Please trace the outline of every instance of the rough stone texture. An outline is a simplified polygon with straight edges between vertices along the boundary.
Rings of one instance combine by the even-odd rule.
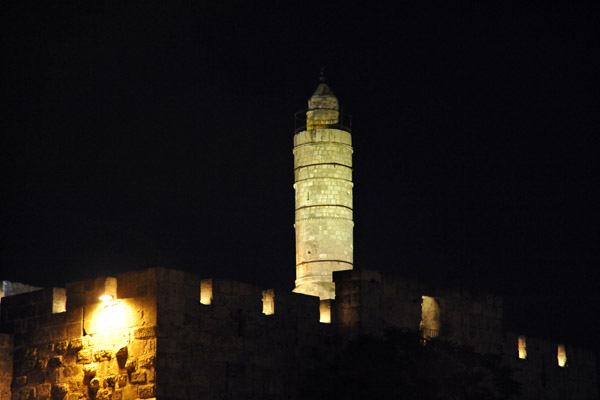
[[[332,272],[351,269],[353,265],[353,217],[352,146],[350,133],[333,127],[338,123],[337,100],[323,82],[309,101],[309,110],[307,114],[307,130],[297,133],[294,138],[295,205],[296,257],[296,292],[320,297],[322,299],[334,299],[335,289],[332,279]]]
[[[4,334],[0,333],[0,400],[11,400],[11,382],[13,378],[13,343],[12,336],[8,334]]]
[[[416,282],[365,270],[335,271],[336,300],[326,300],[285,291],[265,290],[249,284],[211,279],[211,305],[200,303],[201,278],[188,272],[156,268],[119,275],[118,280],[118,301],[103,303],[93,298],[106,278],[67,284],[67,310],[62,313],[53,313],[53,297],[56,292],[51,288],[4,298],[0,328],[9,334],[0,334],[1,399],[114,399],[129,400],[145,398],[176,399],[216,398],[223,399],[252,398],[270,399],[297,398],[307,372],[329,359],[351,339],[360,334],[381,335],[388,328],[417,332],[423,324],[423,306],[423,296],[435,298],[439,307],[435,310],[440,339],[473,346],[477,352],[499,354],[516,372],[516,377],[523,385],[523,399],[579,399],[597,399],[595,354],[566,343],[567,367],[557,366],[557,342],[527,336],[527,360],[518,359],[518,334],[502,331],[502,300],[496,297],[449,288],[429,287]],[[269,293],[273,314],[263,314],[263,292]],[[329,310],[330,323],[319,323],[323,310]]]
[[[154,365],[152,361],[156,355],[156,270],[124,274],[119,277],[122,294],[118,300],[104,303],[99,301],[99,296],[106,291],[106,282],[117,282],[114,278],[100,278],[88,281],[68,283],[66,289],[50,288],[3,298],[1,319],[1,330],[11,332],[14,343],[12,375],[12,399],[34,398],[41,399],[80,399],[84,398],[107,399],[113,398],[136,399],[143,392],[147,398],[152,391],[147,388],[138,390],[138,386],[148,386],[149,377],[154,377]],[[125,398],[122,392],[116,393],[117,387],[132,387]],[[138,358],[142,360],[138,369],[128,370],[126,364],[136,367]],[[2,357],[2,362],[11,359]],[[0,364],[5,374],[4,364]],[[130,380],[132,375],[138,379]]]

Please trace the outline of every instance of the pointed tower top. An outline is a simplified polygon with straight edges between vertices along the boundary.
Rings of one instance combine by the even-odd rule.
[[[339,119],[339,103],[337,98],[325,82],[325,78],[324,67],[320,71],[320,82],[315,91],[308,101],[308,110],[306,114],[307,118],[307,129],[311,129],[324,128],[338,123]]]
[[[326,79],[325,72],[325,66],[323,66],[320,71],[320,76],[319,80],[320,82],[312,96],[308,101],[308,106],[309,110],[323,109],[332,110],[339,110],[339,105],[337,97],[333,93],[329,86],[325,83]]]

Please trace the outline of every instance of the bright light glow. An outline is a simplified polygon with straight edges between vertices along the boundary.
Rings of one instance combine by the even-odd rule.
[[[526,359],[527,357],[526,343],[526,339],[525,336],[519,336],[518,339],[518,353],[519,359]]]
[[[320,303],[320,322],[323,323],[327,323],[327,324],[331,323],[331,301],[329,300],[321,300]]]
[[[558,345],[558,349],[557,356],[558,366],[562,367],[566,367],[567,358],[564,344],[560,344]]]
[[[211,305],[213,296],[212,283],[212,279],[203,279],[202,281],[201,279],[200,294],[200,303],[206,305]]]
[[[85,314],[84,327],[87,334],[93,342],[95,346],[101,346],[106,349],[113,348],[119,348],[127,344],[129,340],[129,329],[134,323],[135,314],[126,300],[120,300],[116,299],[101,303],[91,307],[91,312]]]
[[[113,296],[109,294],[105,294],[101,296],[100,295],[99,299],[104,302],[105,302],[109,301],[113,299]]]

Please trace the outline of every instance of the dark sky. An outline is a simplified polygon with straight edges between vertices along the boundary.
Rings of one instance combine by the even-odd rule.
[[[47,286],[159,265],[195,271],[202,276],[228,278],[291,289],[295,278],[292,143],[295,112],[303,109],[317,84],[320,67],[326,64],[329,84],[353,119],[355,178],[355,266],[512,295],[595,295],[599,281],[598,154],[593,145],[600,131],[598,9],[583,5],[526,9],[397,5],[393,10],[368,3],[336,5],[276,1],[229,2],[127,1],[109,5],[88,1],[63,2],[2,2],[3,90],[6,106],[1,112],[2,211],[0,225],[0,278]]]

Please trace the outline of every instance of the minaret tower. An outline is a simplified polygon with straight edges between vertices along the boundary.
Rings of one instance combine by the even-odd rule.
[[[308,109],[306,113],[306,127],[294,135],[295,217],[296,257],[296,278],[294,292],[316,296],[322,300],[335,298],[335,287],[331,276],[334,271],[353,269],[353,216],[352,147],[350,129],[341,125],[338,100],[326,83],[322,71],[321,81],[313,95],[308,101]]]

